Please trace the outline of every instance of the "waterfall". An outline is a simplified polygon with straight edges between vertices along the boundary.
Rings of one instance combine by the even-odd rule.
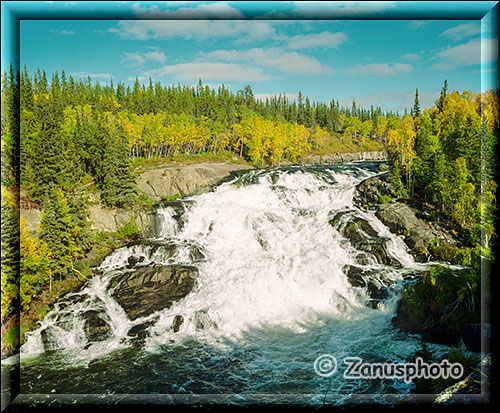
[[[362,210],[352,203],[356,184],[379,172],[371,164],[354,163],[345,165],[287,167],[251,171],[217,187],[214,191],[156,206],[157,228],[156,237],[114,250],[101,264],[99,272],[81,291],[67,295],[58,302],[36,329],[26,334],[26,341],[21,350],[21,358],[27,360],[54,349],[73,365],[84,364],[121,350],[137,348],[144,354],[159,354],[187,341],[223,350],[225,346],[250,346],[250,342],[266,343],[270,353],[279,344],[296,346],[295,353],[321,351],[321,344],[345,352],[387,347],[385,351],[406,354],[415,347],[405,341],[399,342],[390,335],[390,318],[394,315],[398,290],[405,275],[418,268],[401,239],[391,233],[371,212]],[[173,272],[190,269],[194,282],[189,292],[169,305],[130,318],[116,293],[127,277],[140,269],[153,272],[168,265]],[[275,339],[278,331],[289,337],[286,343]],[[377,286],[380,295],[375,301],[370,287]],[[374,337],[379,337],[380,343],[373,343]]]

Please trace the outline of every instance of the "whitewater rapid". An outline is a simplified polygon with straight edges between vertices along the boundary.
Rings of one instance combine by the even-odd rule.
[[[361,210],[352,203],[355,186],[364,179],[379,173],[374,164],[353,163],[343,165],[276,168],[271,170],[254,170],[241,175],[209,192],[156,207],[157,228],[155,238],[117,249],[104,259],[97,275],[79,292],[57,304],[36,329],[26,335],[27,339],[21,350],[21,358],[26,360],[26,370],[37,371],[37,357],[49,350],[58,352],[52,368],[57,369],[61,359],[73,366],[87,366],[98,361],[109,362],[122,352],[133,352],[138,358],[163,357],[167,352],[178,376],[188,364],[178,353],[189,343],[188,348],[201,348],[205,356],[196,353],[197,364],[190,373],[195,376],[217,357],[242,351],[251,355],[243,370],[231,365],[229,377],[237,377],[245,383],[248,391],[267,391],[269,383],[280,381],[275,375],[270,379],[243,379],[246,373],[257,371],[266,365],[266,371],[281,372],[285,381],[290,362],[299,363],[305,374],[294,387],[299,392],[317,382],[311,367],[315,357],[322,352],[335,352],[339,355],[370,355],[378,360],[402,360],[414,353],[418,342],[410,337],[403,337],[392,329],[390,321],[395,312],[401,280],[408,271],[418,268],[402,240],[387,229],[372,212]],[[192,265],[198,272],[193,289],[188,295],[170,306],[145,317],[131,320],[113,297],[113,276],[127,269],[131,255],[136,258],[135,267],[166,265]],[[393,266],[380,263],[352,245],[341,232],[348,221],[332,224],[332,218],[340,213],[364,219],[386,243],[388,255],[401,265]],[[370,297],[366,288],[352,286],[345,269],[355,266],[383,275],[389,294],[374,307],[369,305]],[[81,314],[93,310],[110,326],[110,336],[100,341],[91,341],[85,334]],[[204,387],[191,378],[183,388],[188,392],[221,391],[235,390],[222,379],[217,375],[212,377],[213,383]],[[138,343],[128,334],[131,328],[145,324],[144,340]],[[175,374],[171,371],[161,373],[175,383]],[[174,245],[167,254],[158,243]],[[183,323],[173,330],[176,318],[182,317]],[[129,389],[124,376],[126,392],[138,391],[135,387]],[[171,393],[179,384],[162,389]],[[393,382],[394,391],[402,384]]]

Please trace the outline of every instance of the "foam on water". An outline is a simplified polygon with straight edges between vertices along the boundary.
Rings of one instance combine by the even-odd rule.
[[[412,340],[394,341],[390,320],[395,310],[398,294],[392,294],[375,309],[366,306],[369,299],[366,289],[352,286],[346,276],[345,267],[356,264],[356,250],[329,221],[336,212],[349,211],[366,220],[380,236],[388,240],[387,246],[388,254],[401,263],[404,270],[417,267],[401,239],[393,234],[370,212],[359,210],[352,202],[355,185],[375,172],[361,166],[350,165],[343,167],[311,167],[279,168],[269,171],[252,171],[244,176],[221,185],[211,192],[192,197],[182,216],[182,226],[171,206],[156,208],[162,226],[154,239],[118,249],[108,256],[101,265],[102,274],[91,280],[82,291],[63,300],[47,315],[39,327],[26,335],[27,339],[21,350],[21,358],[28,358],[48,350],[45,346],[71,354],[71,363],[86,362],[134,345],[127,333],[131,327],[150,321],[141,351],[157,354],[188,339],[212,346],[246,347],[256,343],[267,347],[269,362],[279,369],[290,357],[280,358],[278,332],[286,331],[289,354],[300,360],[306,350],[312,354],[333,349],[339,354],[365,351],[396,354],[402,358],[416,348]],[[144,318],[131,321],[111,295],[113,288],[110,281],[117,271],[127,271],[130,256],[142,258],[135,265],[170,264],[195,265],[199,271],[194,288],[187,296],[170,307]],[[89,310],[97,311],[111,327],[110,337],[103,341],[89,342],[85,336],[82,314]],[[366,267],[377,270],[393,282],[402,279],[403,269],[372,263]],[[174,332],[172,326],[177,316],[182,316],[183,321],[178,332]]]

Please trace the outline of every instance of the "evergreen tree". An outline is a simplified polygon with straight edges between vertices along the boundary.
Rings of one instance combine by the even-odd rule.
[[[444,84],[441,90],[439,99],[438,100],[436,103],[439,112],[442,112],[444,107],[444,103],[447,97],[448,84],[446,79],[445,78]]]
[[[69,184],[72,179],[72,172],[67,157],[67,143],[61,138],[61,115],[58,111],[53,101],[49,99],[41,98],[41,102],[37,107],[37,116],[39,124],[39,129],[34,139],[34,150],[32,162],[32,167],[30,187],[30,194],[38,201],[42,201],[48,193],[53,191],[54,188]]]
[[[122,131],[118,130],[117,136],[110,136],[105,147],[103,156],[102,177],[101,194],[106,204],[110,206],[125,207],[129,207],[134,204],[137,193],[135,178],[130,168],[130,164],[128,154],[128,147]]]
[[[304,105],[304,98],[301,92],[301,91],[298,92],[297,105],[297,115],[296,119],[298,124],[304,124],[305,120]]]
[[[44,209],[41,215],[40,232],[40,239],[45,242],[51,254],[51,273],[59,279],[63,279],[67,276],[72,273],[73,265],[73,260],[77,257],[78,253],[75,236],[75,227],[66,196],[61,188],[52,188],[45,196],[44,205]]]
[[[412,111],[412,117],[415,118],[419,116],[420,116],[421,111],[420,107],[418,91],[418,89],[417,87],[415,94],[414,103]]]
[[[304,125],[309,128],[313,128],[315,124],[315,114],[313,109],[311,106],[310,100],[307,96],[305,101],[304,118]]]
[[[2,325],[10,314],[15,314],[19,304],[18,298],[19,280],[18,276],[19,270],[19,214],[16,200],[13,194],[2,184],[1,187],[1,293],[2,297],[1,316]]]

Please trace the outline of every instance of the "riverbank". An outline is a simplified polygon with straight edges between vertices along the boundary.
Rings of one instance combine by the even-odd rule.
[[[92,268],[97,267],[105,256],[114,249],[138,239],[154,236],[155,223],[153,205],[159,202],[190,196],[210,190],[234,174],[255,168],[240,158],[223,159],[218,156],[212,158],[204,156],[191,158],[181,158],[173,162],[162,160],[155,160],[136,162],[135,171],[139,195],[137,204],[130,209],[111,208],[104,206],[97,191],[91,182],[86,188],[89,194],[89,219],[90,229],[98,236],[91,249],[75,262],[75,275],[61,281],[54,281],[51,291],[43,291],[32,299],[29,312],[14,316],[2,325],[2,357],[10,356],[23,340],[24,333],[32,329],[37,322],[41,321],[59,297],[78,289],[93,276]],[[303,160],[302,164],[336,163],[363,160],[384,160],[386,156],[384,152],[376,151],[363,151],[350,153],[337,153],[311,156]],[[25,219],[31,237],[37,237],[41,220],[42,208],[31,202],[25,190],[21,192],[20,217]]]
[[[180,382],[186,391],[233,393],[273,393],[324,395],[327,383],[317,376],[312,365],[319,352],[333,351],[331,343],[368,361],[395,356],[410,360],[416,344],[414,339],[391,328],[387,316],[395,286],[391,280],[399,280],[405,271],[398,263],[413,263],[399,239],[382,227],[373,214],[367,214],[352,205],[352,195],[355,184],[378,171],[375,163],[362,163],[354,165],[300,166],[254,171],[234,185],[223,185],[218,190],[156,206],[163,230],[162,237],[129,244],[107,256],[95,281],[79,294],[61,299],[58,306],[29,337],[25,355],[44,352],[43,356],[22,364],[26,393],[71,392],[76,388],[81,392],[111,392],[125,389],[132,393],[175,392]],[[385,297],[378,294],[381,305],[373,307],[371,286],[354,286],[346,280],[346,266],[353,263],[379,271]],[[153,295],[160,289],[162,299],[139,302],[137,295]],[[231,348],[219,353],[218,343],[226,337]],[[358,223],[369,236],[367,242],[357,241],[363,234],[355,229]],[[344,383],[342,375],[335,375],[332,389]],[[41,374],[44,378],[58,376],[49,383],[32,380]],[[63,359],[64,367],[55,358],[68,353],[75,356]],[[355,393],[363,390],[361,384],[351,390]],[[384,387],[376,390],[385,393],[391,389]],[[119,303],[123,311],[116,311],[115,303]],[[133,365],[122,361],[137,360]],[[56,375],[62,366],[64,374]],[[352,274],[357,279],[365,274]]]

